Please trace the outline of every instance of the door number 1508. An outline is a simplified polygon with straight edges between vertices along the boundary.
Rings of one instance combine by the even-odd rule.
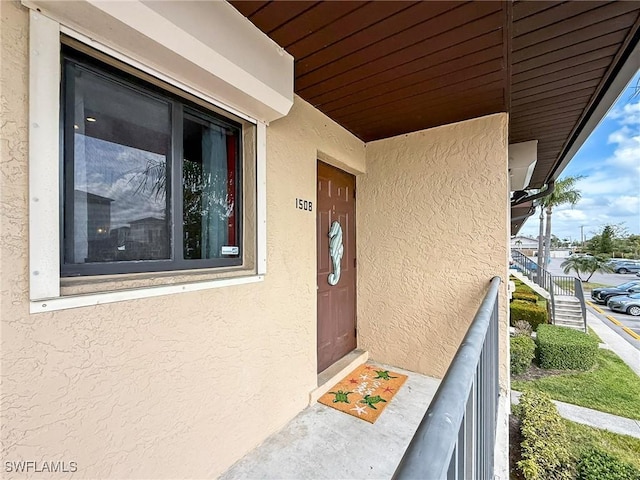
[[[312,210],[312,202],[310,201],[304,200],[297,198],[296,199],[296,208],[307,211],[311,212]]]

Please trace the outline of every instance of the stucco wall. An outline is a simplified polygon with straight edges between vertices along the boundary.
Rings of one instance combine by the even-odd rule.
[[[75,478],[213,478],[307,405],[309,392],[316,387],[316,270],[315,214],[294,209],[294,198],[315,199],[316,155],[339,161],[353,171],[364,170],[364,144],[298,98],[290,115],[268,127],[267,193],[268,201],[268,273],[261,283],[32,315],[28,314],[27,239],[28,33],[28,11],[16,2],[1,1],[0,5],[1,23],[1,99],[2,103],[0,201],[0,299],[2,371],[2,478],[47,478],[47,474],[15,475],[5,473],[5,462],[22,460],[78,462]],[[57,479],[69,477],[58,473],[49,476]]]
[[[506,278],[508,253],[507,114],[498,114],[486,117],[374,142],[367,144],[367,174],[358,178],[358,323],[359,347],[369,350],[373,359],[436,377],[443,376],[494,275]],[[502,285],[500,301],[505,312],[506,289]],[[504,365],[506,350],[506,335],[501,342]],[[506,316],[503,312],[501,331],[506,332]],[[502,383],[507,384],[506,368],[503,364]]]

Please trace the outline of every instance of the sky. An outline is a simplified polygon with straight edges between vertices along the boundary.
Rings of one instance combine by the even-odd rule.
[[[552,216],[552,234],[561,239],[580,241],[582,232],[585,240],[600,232],[605,225],[620,225],[630,234],[640,234],[640,70],[621,94],[613,106],[560,175],[560,177],[583,175],[585,177],[576,183],[576,187],[582,194],[580,201],[574,206],[567,205],[554,208]],[[539,210],[528,219],[518,234],[537,238],[539,227]]]

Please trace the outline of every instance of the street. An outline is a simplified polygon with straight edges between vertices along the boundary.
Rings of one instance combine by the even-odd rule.
[[[637,277],[634,273],[624,274],[608,273],[604,274],[600,273],[594,273],[589,282],[593,283],[597,283],[609,286],[614,286],[632,280],[640,280],[640,277]],[[551,261],[547,267],[547,270],[553,275],[566,275],[560,266],[564,259],[556,258],[552,258]],[[578,276],[573,271],[568,275],[573,276]]]

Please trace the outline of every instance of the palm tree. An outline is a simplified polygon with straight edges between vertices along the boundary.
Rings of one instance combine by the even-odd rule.
[[[583,282],[588,282],[595,272],[606,273],[610,273],[614,270],[606,263],[606,259],[599,257],[573,255],[561,263],[561,266],[565,274],[569,274],[571,271],[575,271],[579,279]],[[587,279],[582,279],[580,273],[588,274]]]
[[[542,223],[543,219],[542,210],[545,210],[546,216],[546,220],[544,240],[544,253],[541,259],[544,266],[544,261],[550,257],[551,229],[551,218],[553,208],[561,205],[568,204],[574,205],[581,199],[581,192],[575,188],[576,182],[585,177],[583,176],[570,177],[561,178],[555,182],[555,188],[551,194],[543,198],[540,203],[541,211],[540,219],[541,223],[540,228],[540,232],[542,232]],[[540,261],[540,251],[538,257]]]

